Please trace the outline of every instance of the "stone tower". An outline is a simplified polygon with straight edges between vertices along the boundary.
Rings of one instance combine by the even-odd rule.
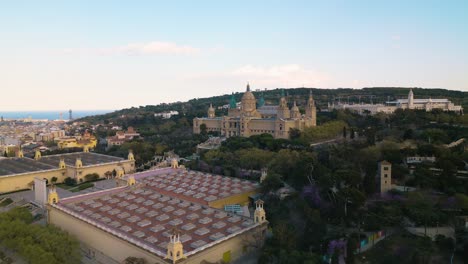
[[[37,151],[36,149],[34,159],[37,160],[41,159],[41,153],[38,149]]]
[[[305,111],[306,118],[310,119],[311,123],[310,125],[312,126],[316,126],[316,109],[315,102],[312,95],[312,91],[310,91],[310,92]]]
[[[414,109],[414,95],[412,89],[410,89],[408,96],[408,109]]]
[[[171,234],[170,237],[170,241],[167,245],[167,254],[165,258],[171,260],[173,264],[175,264],[178,260],[186,258],[184,255],[182,242],[180,240],[180,233],[177,229],[173,229]]]
[[[127,184],[128,186],[132,186],[136,184],[136,180],[135,180],[134,176],[128,176],[127,180]]]
[[[61,157],[59,163],[59,168],[61,169],[65,169],[66,168],[66,164],[63,157]]]
[[[380,192],[381,194],[385,193],[392,189],[391,176],[391,163],[388,163],[390,162],[384,160],[384,161],[379,162],[378,167],[378,173]]]
[[[20,148],[17,153],[17,157],[20,158],[24,158],[24,154],[21,148]]]
[[[173,158],[171,161],[171,168],[175,169],[179,168],[178,161],[176,158]]]
[[[81,168],[83,166],[82,162],[81,157],[77,157],[75,163],[75,167],[77,168]]]
[[[55,204],[59,202],[59,197],[57,191],[56,193],[56,188],[55,186],[51,186],[49,190],[48,199],[48,203],[51,204]]]
[[[277,117],[283,119],[289,119],[290,117],[290,110],[287,104],[286,95],[285,97],[284,90],[282,90],[279,104],[277,112]]]
[[[127,159],[130,161],[134,161],[135,160],[134,155],[132,150],[129,150],[128,157]]]
[[[263,201],[259,199],[255,202],[256,208],[254,214],[254,222],[257,223],[262,223],[266,222],[266,213],[263,207],[264,203]]]
[[[213,107],[211,103],[210,106],[208,109],[208,118],[214,118],[215,116],[215,109]]]

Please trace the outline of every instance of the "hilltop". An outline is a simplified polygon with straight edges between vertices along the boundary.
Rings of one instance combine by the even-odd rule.
[[[408,93],[409,87],[372,87],[370,88],[355,89],[347,88],[328,89],[314,88],[279,88],[268,90],[257,90],[253,92],[257,99],[263,96],[265,100],[266,104],[275,104],[279,101],[280,90],[284,89],[288,97],[288,100],[291,104],[295,99],[299,106],[304,105],[308,94],[312,90],[318,109],[326,109],[328,103],[336,102],[365,103],[379,103],[400,98],[406,98]],[[140,118],[146,115],[168,111],[178,111],[190,121],[195,117],[205,115],[210,103],[216,108],[223,105],[227,105],[232,95],[229,94],[203,98],[195,98],[185,102],[166,103],[128,108],[102,115],[90,116],[76,120],[80,122],[87,122],[91,124],[96,124],[104,122],[112,122],[126,126],[125,119]],[[447,98],[457,104],[459,104],[466,108],[468,107],[468,92],[449,90],[438,88],[429,89],[425,88],[412,88],[416,98]],[[233,93],[234,98],[239,102],[244,91]],[[222,113],[217,110],[217,114]]]

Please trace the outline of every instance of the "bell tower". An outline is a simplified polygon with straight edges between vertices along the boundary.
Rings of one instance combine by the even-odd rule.
[[[412,89],[410,89],[408,96],[408,109],[414,109],[414,95]]]
[[[266,218],[266,213],[263,207],[264,203],[263,201],[259,199],[255,202],[256,208],[254,214],[254,222],[257,223],[263,223],[267,221]]]
[[[175,264],[178,260],[186,258],[184,255],[183,250],[183,246],[180,240],[180,232],[176,229],[174,228],[170,237],[170,241],[167,245],[167,254],[165,258],[166,259],[172,260],[172,263]]]
[[[315,102],[312,95],[312,91],[310,91],[309,96],[306,107],[306,118],[307,118],[311,121],[310,125],[312,126],[316,126],[316,109]]]

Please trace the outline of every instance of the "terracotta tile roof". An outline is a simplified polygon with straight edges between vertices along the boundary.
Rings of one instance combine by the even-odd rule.
[[[145,172],[145,176],[135,174],[138,182],[146,184],[129,187],[123,187],[62,199],[59,203],[52,206],[99,228],[161,256],[165,256],[167,243],[169,239],[169,231],[176,226],[181,230],[181,239],[184,244],[185,255],[190,255],[220,242],[228,238],[239,234],[257,226],[252,219],[229,214],[221,210],[207,207],[207,202],[203,198],[196,198],[175,192],[175,189],[170,191],[164,189],[168,186],[178,186],[185,182],[190,186],[198,186],[194,189],[198,194],[201,186],[205,183],[212,185],[229,186],[227,193],[234,194],[232,185],[238,183],[242,186],[248,186],[243,190],[252,190],[256,187],[254,183],[215,175],[211,175],[197,172],[185,172],[181,170],[172,170],[162,169],[151,173]],[[166,187],[159,187],[163,182]],[[151,186],[152,182],[156,186]]]

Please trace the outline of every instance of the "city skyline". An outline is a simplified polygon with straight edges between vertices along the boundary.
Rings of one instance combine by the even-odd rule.
[[[468,4],[460,2],[412,1],[395,1],[384,3],[369,1],[325,1],[296,1],[285,3],[278,1],[238,1],[234,3],[220,3],[212,1],[179,3],[145,2],[115,5],[110,1],[95,3],[91,1],[71,2],[44,2],[23,1],[0,4],[0,57],[0,87],[5,96],[11,99],[0,104],[0,111],[53,110],[58,109],[117,109],[179,101],[243,91],[246,83],[250,82],[253,89],[273,89],[278,87],[357,88],[378,86],[439,88],[468,91],[468,81],[464,75],[468,70],[468,33],[466,28]]]

